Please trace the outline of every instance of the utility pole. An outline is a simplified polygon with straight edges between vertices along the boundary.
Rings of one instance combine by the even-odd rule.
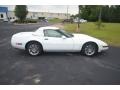
[[[103,7],[99,6],[99,16],[98,20],[101,21],[101,18],[102,8]]]
[[[69,6],[67,4],[67,20],[68,18],[68,10]]]
[[[101,16],[102,12],[102,6],[99,6],[99,10],[98,23],[98,28],[100,31],[102,24]]]
[[[8,21],[10,21],[9,17],[8,16],[8,12],[6,12],[6,16]]]
[[[78,27],[76,31],[77,32],[81,31],[80,30],[80,4],[78,7]]]

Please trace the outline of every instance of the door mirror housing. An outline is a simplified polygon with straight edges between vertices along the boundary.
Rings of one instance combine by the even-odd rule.
[[[66,39],[66,37],[64,36],[62,36],[62,39]]]

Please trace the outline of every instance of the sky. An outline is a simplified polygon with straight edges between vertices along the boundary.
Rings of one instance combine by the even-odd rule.
[[[74,15],[78,13],[78,6],[76,5],[27,5],[28,9],[28,11],[39,12],[47,12],[60,13],[67,13],[67,6],[68,8],[68,13],[73,14],[74,14]],[[8,9],[8,10],[13,11],[15,7],[15,5],[1,5],[9,8]]]

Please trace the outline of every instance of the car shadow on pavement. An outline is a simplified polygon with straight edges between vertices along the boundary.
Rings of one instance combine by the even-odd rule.
[[[71,56],[69,57],[78,56],[76,57],[80,56],[78,57],[84,57],[93,58],[100,57],[108,55],[108,52],[102,52],[98,53],[95,55],[91,56],[87,56],[79,52],[44,52],[40,55],[36,56],[32,56],[27,53],[26,51],[20,50],[16,50],[16,55],[27,57],[44,57],[49,56],[53,57],[56,56],[54,57],[59,56],[60,57]]]

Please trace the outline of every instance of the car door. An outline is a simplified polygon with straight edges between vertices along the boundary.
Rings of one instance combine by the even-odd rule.
[[[43,47],[45,51],[71,51],[73,48],[73,43],[74,45],[72,38],[68,38],[66,37],[56,30],[48,29],[50,30],[47,29],[45,30],[44,31],[44,42],[42,43],[44,43]]]

